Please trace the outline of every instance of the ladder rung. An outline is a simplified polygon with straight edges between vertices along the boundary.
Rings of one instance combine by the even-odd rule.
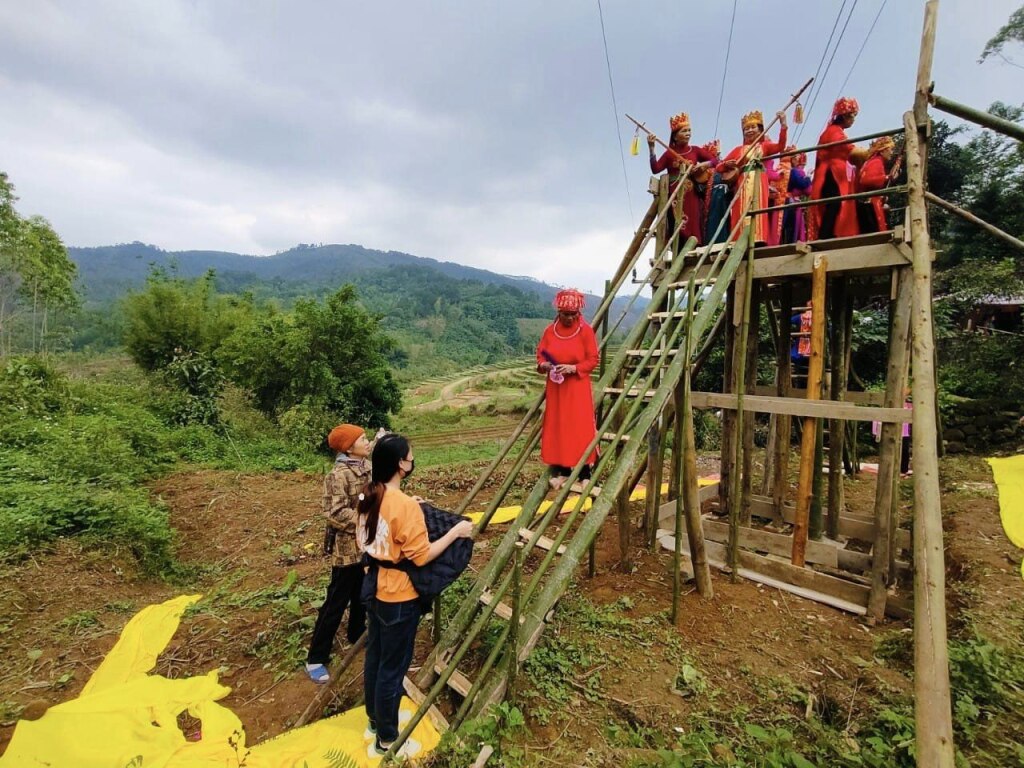
[[[420,689],[406,676],[403,680],[403,686],[406,694],[418,707],[422,705],[426,697]],[[439,732],[444,733],[449,729],[449,724],[440,711],[432,704],[428,710],[428,716],[435,727]]]
[[[535,544],[536,547],[549,551],[553,548],[554,544],[553,540],[542,535],[538,539]],[[519,536],[522,540],[527,541],[533,536],[534,532],[527,528],[521,528],[519,531]],[[566,550],[565,545],[560,545],[556,553],[560,555],[564,554]]]
[[[699,290],[700,289],[707,285],[712,285],[716,282],[717,278],[702,278],[694,281],[694,287]],[[689,281],[678,281],[672,283],[669,285],[670,289],[684,289],[689,287]]]
[[[688,315],[696,315],[699,310],[695,308],[691,310],[678,310],[671,312],[666,311],[652,312],[647,315],[651,319],[661,319],[686,317]]]
[[[639,349],[627,350],[627,356],[638,357],[642,357],[649,351],[651,351],[651,357],[658,357],[666,354],[670,356],[673,356],[677,354],[678,350],[674,349],[666,350],[657,349],[653,350]]]
[[[505,603],[499,601],[494,611],[494,615],[507,621],[511,620],[512,614],[512,608]],[[490,605],[493,600],[493,594],[488,591],[484,591],[480,597],[480,603],[484,605]],[[520,615],[520,623],[523,623],[524,618]]]
[[[602,434],[602,440],[616,440],[616,433],[608,432]],[[629,442],[630,438],[628,434],[623,434],[617,438],[620,442]]]
[[[624,392],[623,388],[608,387],[602,391],[606,394],[623,394]],[[637,388],[631,388],[626,395],[630,397],[635,397],[639,396],[640,392]],[[647,390],[644,397],[649,398],[654,396],[656,390]]]
[[[472,686],[471,681],[456,669],[452,673],[447,682],[448,686],[464,697],[467,696]],[[434,666],[435,673],[441,674],[447,669],[447,665],[439,660]]]

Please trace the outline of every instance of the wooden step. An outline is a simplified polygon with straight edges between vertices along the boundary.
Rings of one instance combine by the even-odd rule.
[[[682,318],[688,315],[696,315],[699,310],[696,308],[688,312],[685,310],[679,310],[671,312],[665,311],[654,312],[648,313],[648,317],[653,320],[656,319]]]
[[[606,387],[603,391],[604,394],[608,394],[619,395],[624,393],[624,388]],[[640,390],[634,387],[625,394],[630,397],[636,397],[640,395]],[[656,390],[647,390],[644,396],[646,398],[650,398],[654,396]]]
[[[420,689],[406,676],[403,680],[403,685],[406,695],[419,707],[421,706],[426,697]],[[449,724],[441,712],[432,704],[428,710],[427,715],[438,732],[443,733],[449,729]]]
[[[467,696],[472,686],[471,681],[464,675],[456,669],[452,673],[447,682],[448,687],[465,697]],[[440,675],[447,669],[447,665],[439,660],[434,666],[434,671]]]
[[[602,434],[602,440],[611,441],[617,440],[623,442],[629,442],[631,438],[628,434],[624,434],[616,438],[616,433],[606,432]]]
[[[541,535],[535,544],[536,547],[549,551],[554,547],[554,541],[547,537]],[[519,531],[519,536],[524,542],[528,542],[535,533],[528,528],[521,528]],[[556,554],[560,555],[564,554],[566,550],[565,544],[559,546]]]
[[[650,351],[652,357],[659,357],[663,355],[675,356],[679,351],[675,349],[665,350],[657,349],[653,350],[639,349],[627,350],[627,355],[634,357],[642,357]]]
[[[503,602],[498,602],[493,614],[507,621],[511,620],[512,614],[512,610],[510,606]],[[493,594],[485,590],[480,597],[480,603],[484,605],[490,605],[493,600]],[[520,623],[523,623],[523,617],[520,615]]]

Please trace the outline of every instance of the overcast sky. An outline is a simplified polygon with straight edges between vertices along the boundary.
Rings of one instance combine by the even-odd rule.
[[[728,0],[601,0],[619,114],[613,113],[597,0],[443,0],[407,2],[168,0],[67,2],[0,0],[0,166],[17,186],[20,212],[47,216],[68,245],[87,246],[140,240],[169,250],[214,249],[264,255],[304,242],[356,243],[597,290],[611,273],[649,202],[646,145],[638,157],[625,156],[628,181],[624,178],[617,129],[627,152],[632,132],[621,114],[630,112],[666,136],[668,115],[689,111],[699,143],[713,138],[733,3]],[[740,142],[739,116],[754,107],[772,114],[817,68],[842,0],[739,0],[718,133],[725,151]],[[912,100],[924,0],[888,0],[856,68],[850,68],[883,0],[846,0],[853,13],[801,138],[805,146],[816,138],[840,89],[860,100],[859,132],[897,127]],[[937,93],[980,107],[1022,98],[1024,70],[996,59],[977,64],[979,52],[1021,0],[941,0],[934,72]],[[1019,45],[1005,52],[1024,64]]]

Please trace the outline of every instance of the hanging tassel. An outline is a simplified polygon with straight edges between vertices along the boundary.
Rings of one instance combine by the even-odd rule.
[[[637,156],[639,153],[639,128],[634,133],[631,143],[630,148],[630,154],[633,156]]]
[[[801,103],[798,101],[795,108],[794,117],[794,124],[802,124],[804,121],[804,111]]]

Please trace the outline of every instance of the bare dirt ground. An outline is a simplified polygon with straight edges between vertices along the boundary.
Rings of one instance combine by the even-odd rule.
[[[250,476],[228,472],[198,471],[175,474],[153,484],[152,491],[166,502],[179,535],[179,558],[194,571],[177,584],[139,578],[128,553],[90,550],[68,541],[0,573],[0,751],[7,745],[17,716],[38,716],[49,705],[75,697],[135,610],[178,594],[201,591],[206,597],[198,610],[189,613],[155,670],[167,676],[198,675],[219,667],[232,691],[224,703],[239,715],[253,744],[290,728],[314,691],[300,664],[329,566],[319,555],[322,530],[318,510],[321,478],[297,472]],[[684,594],[676,641],[720,695],[753,708],[796,706],[778,689],[763,685],[767,675],[782,674],[823,713],[842,722],[869,705],[870,690],[909,691],[909,679],[872,659],[878,636],[904,626],[867,627],[856,617],[749,582],[734,583],[716,572],[714,601],[705,601],[691,590]],[[992,636],[1011,631],[1021,606],[1020,555],[1002,536],[989,468],[978,459],[957,459],[943,464],[944,501],[948,532],[951,622],[967,610]],[[549,724],[533,721],[525,750],[542,762],[562,762],[575,753],[573,745],[602,743],[609,710],[635,723],[684,724],[695,703],[673,691],[679,664],[646,635],[628,643],[613,635],[597,641],[615,645],[617,664],[600,671],[599,691],[580,689]],[[647,553],[637,546],[633,573],[621,572],[616,523],[609,518],[599,540],[597,577],[578,581],[577,593],[597,605],[618,603],[631,618],[662,626],[671,599],[670,552]],[[471,485],[480,467],[462,466],[422,472],[407,489],[451,508]],[[863,476],[848,483],[848,499],[853,511],[869,510],[875,479]],[[350,706],[358,697],[359,683],[353,674],[337,706]],[[526,488],[540,469],[534,467],[519,483]],[[581,682],[596,672],[588,668],[579,672]],[[295,584],[287,586],[290,571],[296,574]]]

